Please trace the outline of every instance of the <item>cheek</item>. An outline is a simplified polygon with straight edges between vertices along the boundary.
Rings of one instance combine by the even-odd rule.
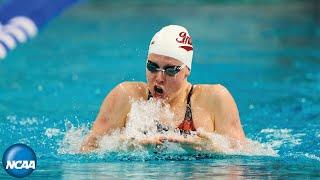
[[[176,76],[171,78],[168,78],[168,85],[169,87],[173,92],[179,90],[183,84],[184,80],[184,76],[181,76],[180,74]]]
[[[146,76],[148,83],[154,79],[151,73],[147,71],[146,74]]]
[[[155,82],[155,76],[149,72],[146,73],[147,83],[148,87],[151,88],[153,83]]]

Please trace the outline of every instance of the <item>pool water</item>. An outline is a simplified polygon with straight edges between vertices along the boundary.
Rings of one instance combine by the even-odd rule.
[[[315,3],[295,1],[291,3],[245,4],[221,3],[216,4],[196,3],[177,5],[169,3],[156,5],[130,4],[126,7],[116,3],[100,2],[79,4],[49,24],[36,38],[13,51],[4,61],[0,61],[0,150],[1,154],[11,145],[20,142],[31,146],[35,151],[38,158],[38,168],[29,178],[99,179],[110,178],[133,178],[137,179],[162,177],[169,178],[259,178],[266,177],[273,178],[300,177],[319,178],[320,174],[320,22],[319,8]],[[153,34],[163,26],[169,24],[179,24],[187,27],[193,37],[194,51],[194,61],[190,81],[195,84],[200,83],[220,83],[228,88],[237,102],[244,130],[248,138],[270,149],[270,154],[261,152],[256,155],[228,154],[180,154],[174,152],[170,154],[150,154],[143,152],[109,152],[97,154],[79,155],[76,151],[81,139],[90,127],[106,94],[116,85],[123,81],[145,81],[145,62],[148,45]],[[0,179],[9,178],[5,171],[0,167]]]

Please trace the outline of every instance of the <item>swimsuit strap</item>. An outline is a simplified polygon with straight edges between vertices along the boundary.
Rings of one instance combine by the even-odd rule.
[[[150,90],[148,90],[148,95],[147,99],[148,101],[151,97],[152,99],[152,96]]]
[[[185,120],[189,121],[191,120],[192,122],[192,114],[191,107],[191,103],[190,101],[193,89],[193,84],[189,92],[187,99],[187,103],[185,116]]]
[[[191,134],[191,131],[196,131],[195,127],[194,126],[192,117],[191,102],[191,97],[193,88],[193,84],[189,92],[187,100],[187,103],[185,116],[183,122],[178,126],[178,130],[179,128],[181,134],[186,134],[184,135]]]
[[[187,102],[187,104],[190,104],[190,100],[194,86],[195,85],[192,85],[188,95]]]

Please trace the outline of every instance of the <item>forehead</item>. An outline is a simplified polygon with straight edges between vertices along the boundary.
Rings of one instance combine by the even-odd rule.
[[[148,55],[148,60],[149,60],[158,64],[159,65],[179,65],[179,66],[183,64],[183,63],[178,60],[174,58],[162,55],[159,55],[157,54],[152,53]]]

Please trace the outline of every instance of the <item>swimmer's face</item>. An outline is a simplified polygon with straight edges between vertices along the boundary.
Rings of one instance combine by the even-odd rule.
[[[155,72],[151,72],[147,69],[146,68],[147,84],[149,89],[153,97],[157,99],[158,98],[165,99],[169,100],[177,96],[182,87],[187,83],[187,78],[189,75],[189,69],[186,67],[179,61],[177,59],[166,56],[151,53],[148,57],[149,61],[156,64],[160,69],[165,69],[168,67],[176,66],[180,66],[183,67],[179,72],[172,76],[169,75],[165,72],[159,71]]]

